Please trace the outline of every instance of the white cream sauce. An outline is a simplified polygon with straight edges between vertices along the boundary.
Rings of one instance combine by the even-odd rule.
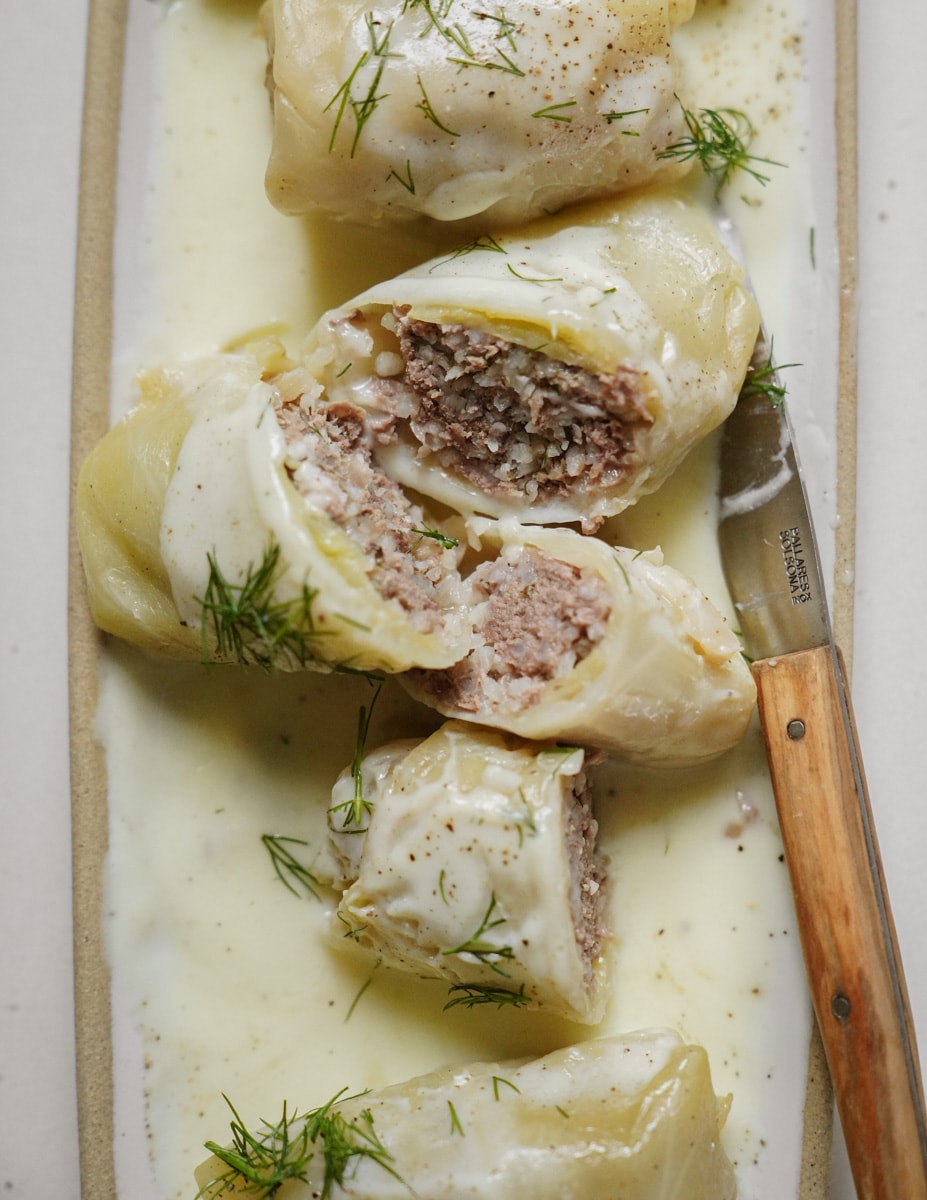
[[[331,951],[324,902],[292,896],[275,876],[262,833],[305,839],[307,862],[321,843],[332,783],[353,754],[358,708],[372,697],[365,681],[343,677],[267,675],[150,661],[115,644],[106,653],[99,720],[107,754],[111,810],[108,933],[118,1025],[126,1016],[142,1030],[149,1169],[124,1152],[117,1156],[122,1196],[190,1197],[204,1140],[227,1137],[226,1092],[249,1124],[278,1115],[283,1101],[309,1108],[341,1089],[384,1085],[454,1060],[543,1053],[591,1031],[522,1011],[442,1011],[445,989]],[[601,767],[596,780],[602,842],[611,860],[613,994],[601,1033],[667,1024],[709,1050],[717,1092],[734,1094],[724,1140],[738,1171],[742,1200],[779,1200],[795,1194],[809,1014],[791,903],[759,733],[754,726],[743,745],[711,766],[684,774]],[[115,378],[116,417],[129,400],[128,372],[144,364],[215,350],[251,330],[274,324],[293,347],[317,314],[438,248],[407,230],[390,236],[278,215],[263,197],[262,180],[270,126],[254,3],[180,0],[158,14],[152,81],[129,77],[126,89],[152,106],[153,147],[145,165],[148,193],[137,233],[136,262],[120,275],[117,302],[137,315],[121,324]],[[741,174],[729,191],[758,293],[786,360],[811,325],[823,284],[810,270],[802,1],[706,0],[678,38],[699,104],[744,109],[757,125],[756,153],[789,165],[767,168],[768,188]],[[609,525],[609,531],[631,546],[662,545],[668,562],[692,575],[723,610],[729,610],[716,550],[715,439],[710,439],[660,492]],[[367,744],[428,732],[438,719],[387,685],[378,703]],[[120,1084],[119,1140],[135,1120],[131,1085]],[[817,255],[829,252],[819,231]]]

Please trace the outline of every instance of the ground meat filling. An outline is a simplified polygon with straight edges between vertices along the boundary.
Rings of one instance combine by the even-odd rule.
[[[633,367],[619,365],[613,374],[595,373],[495,336],[457,324],[437,324],[409,318],[408,309],[396,307],[384,323],[398,336],[404,367],[401,375],[377,381],[384,407],[407,420],[407,427],[421,446],[420,454],[433,453],[444,467],[455,470],[488,494],[524,495],[530,500],[555,498],[580,484],[589,491],[617,485],[637,465],[636,434],[652,420],[646,408],[641,376]]]
[[[444,671],[415,672],[437,703],[464,712],[519,713],[539,701],[549,681],[568,675],[603,636],[611,610],[607,584],[597,573],[548,557],[533,548],[511,548],[493,562],[481,564],[469,578],[473,605],[473,647],[467,657]]]
[[[422,510],[408,500],[404,492],[375,465],[362,411],[347,403],[315,407],[304,397],[277,406],[275,415],[287,441],[287,470],[296,488],[352,538],[367,559],[371,581],[383,597],[397,602],[418,631],[429,633],[441,628],[442,616],[438,593],[443,582],[456,573],[456,566],[440,539],[423,533],[427,528]]]
[[[571,871],[571,888],[570,903],[577,944],[584,961],[586,986],[591,988],[595,980],[594,967],[600,953],[602,939],[607,936],[605,922],[605,866],[601,857],[596,851],[597,823],[593,815],[591,795],[585,770],[572,778],[572,793],[563,809],[564,835]]]

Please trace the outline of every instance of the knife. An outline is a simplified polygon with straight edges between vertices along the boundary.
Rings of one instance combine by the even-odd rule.
[[[842,657],[833,639],[815,539],[780,380],[766,333],[762,331],[736,407],[724,426],[721,449],[719,538],[723,567],[757,686],[759,713],[792,888],[808,980],[859,1200],[927,1200],[927,1125],[917,1049],[900,956],[872,818]]]

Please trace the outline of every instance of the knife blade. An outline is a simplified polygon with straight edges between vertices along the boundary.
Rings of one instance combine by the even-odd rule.
[[[719,535],[722,563],[757,686],[758,706],[813,1005],[821,1034],[859,1200],[927,1200],[927,1123],[918,1054],[903,970],[877,843],[842,656],[833,639],[816,542],[782,386],[765,332],[761,331],[743,389],[721,437]]]

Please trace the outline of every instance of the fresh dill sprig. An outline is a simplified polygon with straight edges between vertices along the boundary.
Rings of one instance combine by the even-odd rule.
[[[546,757],[552,756],[555,760],[551,775],[555,778],[560,774],[563,765],[563,761],[576,753],[580,748],[576,746],[564,745],[558,745],[544,748],[539,752],[539,757],[543,756]]]
[[[476,68],[501,71],[519,77],[524,77],[525,73],[508,55],[498,48],[496,54],[501,61],[477,59],[472,53],[466,58],[454,57],[449,57],[447,61],[462,68]]]
[[[423,83],[419,75],[416,79],[422,98],[415,107],[421,110],[425,117],[435,125],[438,129],[452,137],[457,137],[461,136],[459,132],[452,129],[443,123],[438,117],[430,101]]]
[[[414,195],[416,190],[411,169],[411,162],[407,158],[406,163],[406,176],[404,179],[395,169],[391,169],[387,177],[387,181],[391,178],[395,178],[400,185],[411,194]]]
[[[424,9],[433,30],[457,49],[463,57],[448,57],[447,61],[463,68],[473,67],[500,70],[519,76],[525,75],[510,56],[497,47],[495,53],[500,61],[483,59],[478,57],[464,28],[458,23],[450,23],[448,19],[454,0],[443,0],[437,5],[428,0],[406,0],[402,12],[417,8]],[[512,52],[516,50],[513,34],[518,27],[504,15],[504,11],[500,9],[496,15],[480,11],[473,14],[480,19],[495,21],[499,28],[493,40],[507,42]]]
[[[370,625],[355,618],[345,613],[339,613],[334,614],[338,619],[353,628],[369,633],[371,629]]]
[[[431,539],[438,543],[443,549],[456,549],[459,545],[459,539],[447,535],[438,530],[427,527],[415,528],[410,531],[423,537]]]
[[[349,1021],[363,996],[374,981],[375,975],[383,960],[378,958],[371,973],[363,983],[355,995],[348,1008],[344,1018],[344,1024]]]
[[[574,745],[556,745],[544,747],[539,751],[539,755],[550,756],[561,759],[571,756],[581,748]],[[558,762],[555,767],[553,773],[555,776],[559,773],[562,764]],[[638,555],[642,552],[638,551]]]
[[[629,592],[633,591],[631,579],[630,575],[623,563],[617,549],[613,547],[614,559],[625,580]]]
[[[492,918],[498,902],[493,891],[486,912],[478,928],[472,936],[458,946],[442,951],[443,956],[467,954],[488,966],[492,970],[500,975],[507,977],[508,973],[498,965],[499,960],[512,960],[515,954],[510,946],[499,946],[485,939],[484,935],[489,931],[505,923],[507,919],[503,916]]]
[[[347,1089],[342,1089],[324,1105],[301,1116],[289,1114],[284,1102],[281,1120],[274,1125],[262,1120],[260,1131],[252,1132],[247,1129],[228,1097],[223,1096],[233,1114],[231,1148],[207,1141],[206,1148],[228,1167],[228,1171],[208,1182],[198,1193],[198,1197],[217,1196],[242,1180],[250,1185],[247,1189],[261,1199],[271,1197],[289,1180],[308,1182],[308,1166],[318,1150],[323,1155],[324,1171],[320,1200],[330,1200],[335,1185],[342,1188],[347,1168],[352,1159],[368,1158],[401,1183],[405,1182],[392,1165],[392,1157],[376,1133],[370,1109],[364,1109],[355,1120],[349,1120],[333,1107],[339,1100],[356,1098],[343,1096]]]
[[[455,1107],[451,1100],[447,1101],[450,1117],[450,1135],[457,1134],[464,1137],[464,1129],[461,1123]]]
[[[276,874],[285,887],[295,895],[299,896],[300,892],[294,884],[298,884],[312,897],[319,899],[316,887],[320,886],[319,882],[284,844],[307,846],[308,843],[300,839],[269,834],[263,834],[261,840],[270,855]]]
[[[451,260],[479,251],[486,251],[504,254],[508,253],[505,248],[489,233],[478,235],[468,243],[462,246],[452,253]]]
[[[363,778],[362,771],[364,751],[375,704],[380,694],[381,684],[376,690],[368,708],[362,705],[359,711],[354,757],[352,762],[351,773],[354,781],[353,810],[355,822],[359,823],[359,813],[361,809],[369,812],[371,807],[369,802],[365,800],[363,793]]]
[[[525,793],[523,788],[519,788],[519,794],[524,808],[512,815],[512,820],[517,830],[519,847],[523,846],[525,830],[531,838],[538,835],[538,829],[534,815],[534,811]]]
[[[532,113],[530,117],[552,120],[567,123],[572,123],[572,117],[561,112],[561,110],[576,106],[576,100],[567,101],[551,104]]]
[[[356,832],[364,832],[361,823],[365,815],[372,811],[372,804],[365,798],[363,788],[363,757],[370,724],[375,704],[379,696],[382,685],[378,685],[368,709],[362,705],[359,710],[354,755],[351,766],[351,774],[354,786],[352,798],[328,809],[330,813],[345,812],[341,828],[346,831],[350,826],[354,826]]]
[[[521,273],[508,262],[505,267],[512,275],[522,281],[539,284],[544,284],[558,282],[562,282],[562,277],[540,277],[528,276]]]
[[[325,1173],[320,1200],[331,1200],[333,1183],[342,1188],[347,1166],[352,1158],[367,1158],[373,1161],[401,1184],[408,1186],[396,1170],[389,1165],[393,1158],[375,1132],[373,1116],[369,1109],[364,1109],[358,1118],[364,1125],[348,1121],[337,1112],[330,1116],[323,1114],[312,1118],[309,1125],[313,1131],[313,1142],[321,1134],[325,1158]]]
[[[442,35],[458,47],[458,49],[470,59],[476,58],[473,48],[465,31],[458,23],[454,25],[445,25],[438,30]]]
[[[344,938],[350,938],[357,944],[367,927],[366,923],[355,926],[349,921],[339,909],[336,913],[337,919],[346,927],[346,931],[343,935]]]
[[[773,360],[773,347],[770,341],[768,357],[764,363],[750,364],[741,392],[741,397],[765,396],[773,408],[781,408],[784,404],[788,389],[779,379],[779,372],[802,365],[798,363],[775,364]]]
[[[440,30],[443,36],[455,44],[465,57],[448,57],[447,61],[456,65],[462,69],[472,67],[501,71],[521,77],[525,74],[509,55],[497,47],[495,53],[500,61],[482,59],[477,56],[464,30],[459,24],[443,26]],[[511,31],[514,27],[509,22],[509,30],[497,34],[496,41],[506,37],[513,49]]]
[[[436,12],[442,19],[447,17],[453,4],[454,0],[439,0],[437,6],[430,0],[404,0],[402,11],[403,15],[407,12],[419,8],[424,9],[428,15],[430,19],[434,20]]]
[[[495,1101],[499,1101],[499,1084],[504,1085],[518,1094],[520,1094],[520,1089],[510,1081],[504,1077],[492,1075],[493,1092]]]
[[[364,14],[370,47],[363,51],[348,76],[325,106],[324,113],[337,104],[328,150],[332,151],[343,119],[348,108],[353,112],[355,129],[348,157],[353,158],[365,125],[373,115],[378,105],[387,96],[377,94],[388,58],[397,56],[389,51],[389,42],[393,26],[390,22],[378,37],[377,21],[372,12]],[[358,98],[353,95],[353,87],[361,71],[372,61],[377,65],[365,93]]]
[[[473,15],[480,19],[495,22],[499,27],[496,36],[496,40],[506,40],[513,52],[517,50],[514,38],[514,34],[518,26],[506,16],[504,9],[500,8],[495,14],[483,11],[474,11]]]
[[[438,3],[432,3],[432,0],[404,0],[403,9],[403,14],[410,10],[417,9],[423,9],[433,29],[442,36],[447,36],[445,21],[449,16],[454,0],[438,0]]]
[[[716,109],[701,109],[698,114],[681,105],[688,134],[659,153],[658,158],[685,161],[697,158],[706,174],[714,180],[716,198],[736,171],[743,170],[764,187],[770,178],[753,165],[785,166],[773,160],[752,155],[749,150],[756,132],[748,117],[741,111],[729,108]]]
[[[634,115],[645,114],[649,112],[649,106],[632,110],[616,111],[602,114],[606,122],[610,123],[621,120]],[[623,131],[633,136],[640,136],[636,131]]]
[[[493,1004],[500,1008],[505,1006],[522,1007],[529,1003],[529,999],[524,990],[524,982],[517,991],[501,986],[463,983],[452,985],[448,991],[449,998],[443,1007],[445,1011],[456,1006],[463,1006],[469,1008],[485,1004]]]
[[[436,24],[436,28],[445,38],[455,45],[464,57],[449,56],[447,61],[456,65],[461,69],[474,67],[484,69],[499,70],[522,77],[524,73],[502,49],[497,47],[495,52],[499,60],[479,58],[474,50],[464,29],[458,24]],[[513,49],[511,31],[514,27],[509,22],[509,27],[505,28],[497,35],[495,40],[506,39]]]
[[[323,635],[314,625],[312,607],[318,592],[304,584],[300,595],[289,600],[274,601],[274,590],[284,570],[280,563],[280,546],[271,542],[258,566],[249,565],[242,583],[233,585],[225,576],[218,563],[215,553],[208,553],[209,577],[204,597],[196,599],[201,608],[201,632],[204,663],[212,660],[209,644],[210,632],[214,637],[218,657],[237,661],[241,666],[256,665],[268,671],[287,661],[303,667],[318,660],[310,644]]]
[[[222,1095],[232,1113],[231,1129],[232,1145],[226,1148],[208,1140],[204,1146],[229,1169],[203,1186],[197,1194],[197,1200],[205,1195],[217,1196],[238,1181],[246,1181],[258,1197],[272,1197],[285,1182],[292,1179],[306,1181],[308,1164],[315,1155],[307,1123],[301,1122],[295,1132],[291,1127],[299,1118],[289,1115],[284,1101],[281,1119],[274,1125],[262,1120],[262,1128],[255,1134],[248,1130],[228,1096]]]
[[[469,242],[455,250],[447,257],[431,265],[430,272],[439,266],[475,252],[484,251],[507,255],[508,251],[490,234],[480,234]]]

